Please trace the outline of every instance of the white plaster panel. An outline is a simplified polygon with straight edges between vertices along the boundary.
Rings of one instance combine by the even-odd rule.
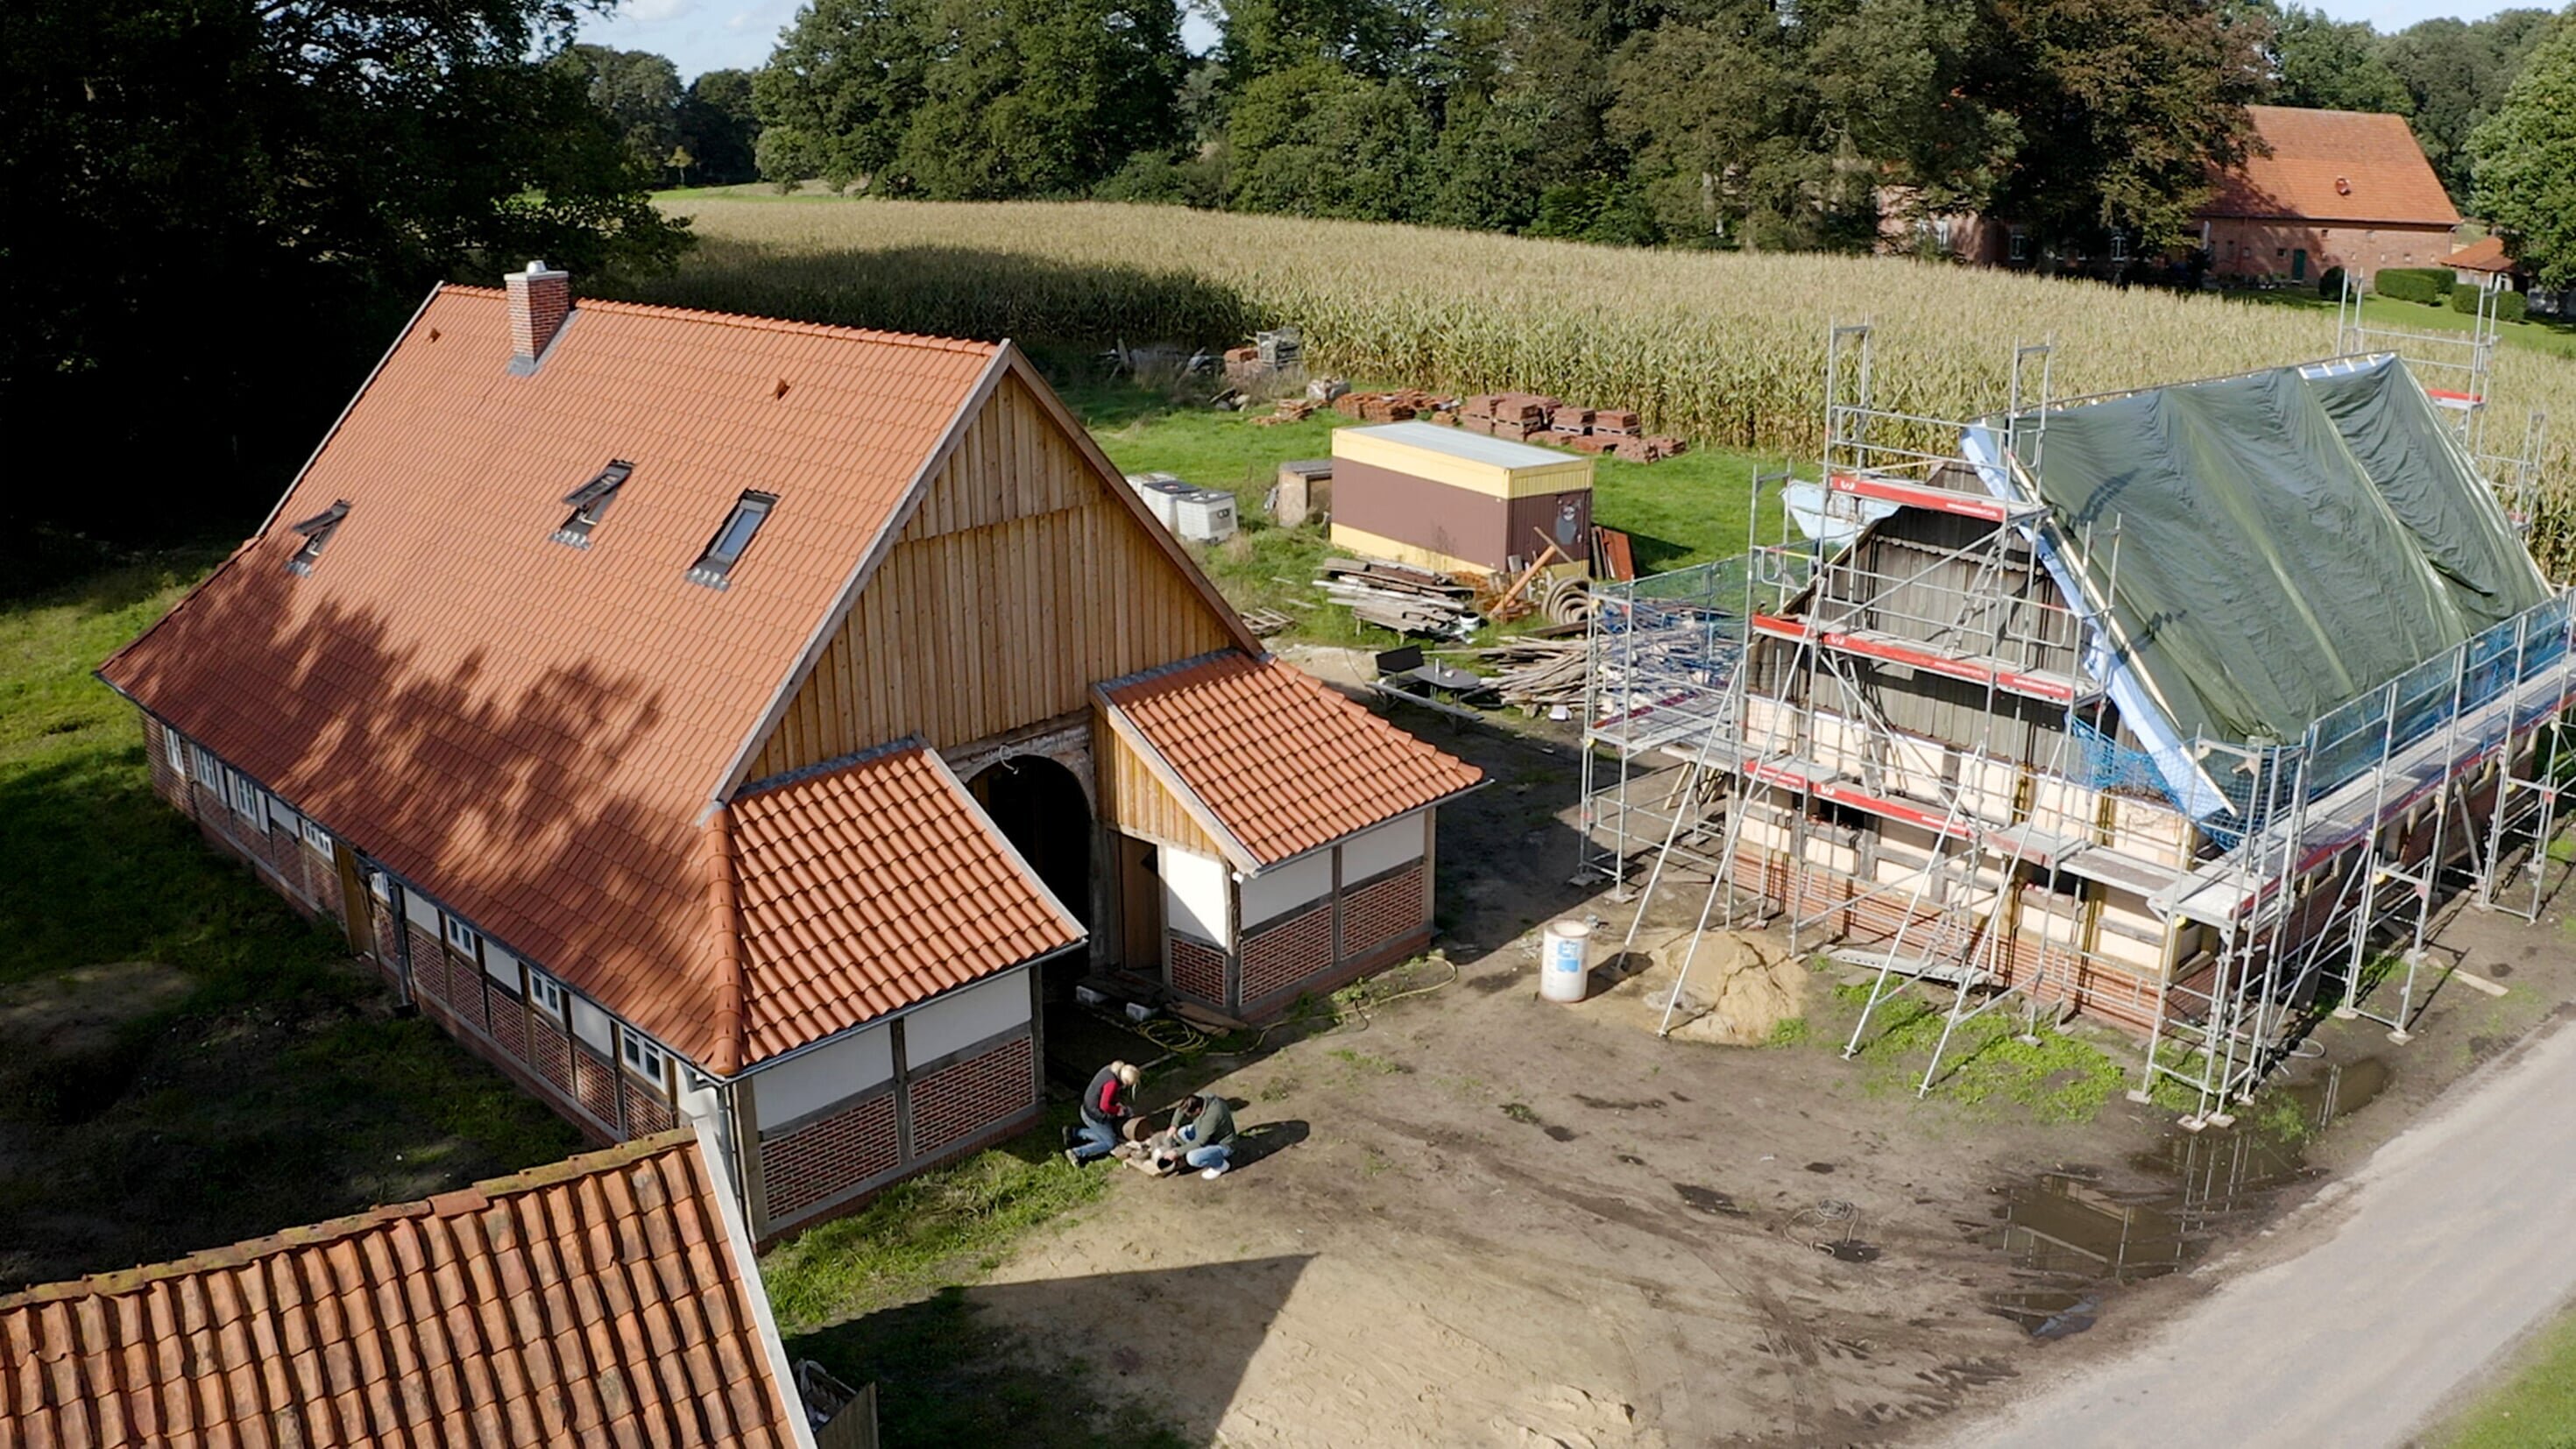
[[[758,1127],[767,1131],[837,1103],[890,1079],[893,1073],[890,1031],[879,1023],[758,1070],[753,1076],[753,1104]]]
[[[1248,928],[1324,898],[1333,888],[1332,860],[1329,850],[1319,852],[1260,872],[1240,882],[1241,923]]]
[[[1166,920],[1171,926],[1223,947],[1232,945],[1228,925],[1227,895],[1230,885],[1229,873],[1222,860],[1169,846],[1156,849],[1157,869],[1165,884]]]
[[[504,984],[515,994],[522,990],[519,959],[487,938],[483,944],[483,959],[486,972],[493,979]]]
[[[905,1050],[907,1063],[924,1063],[1028,1022],[1030,1005],[1029,989],[1023,968],[945,995],[912,1011],[905,1018]]]
[[[579,1039],[603,1054],[614,1055],[613,1021],[607,1012],[583,998],[575,996],[569,998],[572,1030]]]
[[[282,827],[290,832],[300,833],[302,821],[300,817],[280,799],[272,795],[267,797],[268,821],[273,826]]]
[[[1426,849],[1427,812],[1416,812],[1359,833],[1342,844],[1342,880],[1347,884],[1361,882],[1422,857]]]
[[[439,937],[441,930],[440,913],[435,903],[418,891],[406,890],[404,894],[404,909],[407,919],[434,938]]]

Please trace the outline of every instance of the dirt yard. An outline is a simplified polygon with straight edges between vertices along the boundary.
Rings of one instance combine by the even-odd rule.
[[[2385,1137],[2450,1082],[2576,996],[2576,936],[2562,892],[2540,926],[2469,914],[2445,933],[2468,967],[2508,985],[2502,999],[2447,986],[2402,1048],[2365,1023],[2336,1023],[2234,1133],[2179,1134],[2172,1109],[2129,1104],[2136,1054],[2117,1037],[2063,1036],[2016,1061],[2007,1046],[1919,1102],[1917,1035],[1840,1059],[1854,1012],[1830,968],[1806,980],[1807,1021],[1754,1048],[1657,1040],[1645,999],[1663,973],[1634,975],[1575,1008],[1536,999],[1535,923],[1595,911],[1615,943],[1628,909],[1571,887],[1574,746],[1413,719],[1422,732],[1486,766],[1495,783],[1442,817],[1439,864],[1451,984],[1348,1014],[1340,1026],[1257,1056],[1186,1061],[1148,1080],[1149,1101],[1209,1079],[1239,1103],[1253,1159],[1219,1182],[1123,1176],[1106,1200],[1022,1247],[967,1296],[1042,1357],[1085,1362],[1199,1444],[1664,1445],[1894,1442],[2106,1351],[2210,1281],[2215,1254]],[[1648,940],[1685,926],[1700,891],[1659,900]],[[1449,980],[1437,960],[1379,982],[1381,997]]]

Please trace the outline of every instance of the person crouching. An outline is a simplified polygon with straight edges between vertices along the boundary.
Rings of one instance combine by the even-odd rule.
[[[1212,1180],[1227,1173],[1238,1134],[1229,1105],[1223,1095],[1208,1093],[1191,1095],[1176,1107],[1169,1130],[1186,1166],[1201,1169],[1201,1178]]]
[[[1077,1166],[1111,1153],[1121,1140],[1122,1126],[1134,1115],[1133,1094],[1141,1076],[1137,1067],[1122,1061],[1113,1061],[1098,1072],[1086,1088],[1080,1106],[1080,1123],[1066,1149],[1066,1158]]]

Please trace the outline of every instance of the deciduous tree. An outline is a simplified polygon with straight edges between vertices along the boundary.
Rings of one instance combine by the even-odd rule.
[[[2496,114],[2472,133],[2468,143],[2475,188],[2475,206],[2505,238],[2512,254],[2551,288],[2576,287],[2576,8],[2571,8],[2537,45],[2518,79],[2506,92]]]

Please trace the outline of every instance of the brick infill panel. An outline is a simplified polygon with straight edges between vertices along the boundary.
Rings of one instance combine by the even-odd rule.
[[[1426,899],[1420,862],[1415,863],[1344,894],[1343,952],[1346,957],[1362,957],[1385,943],[1417,933],[1427,920]]]
[[[769,1213],[773,1220],[789,1220],[847,1188],[894,1169],[898,1161],[895,1097],[891,1090],[883,1090],[841,1109],[761,1141],[761,1159]]]
[[[926,1156],[1028,1109],[1035,1099],[1030,1037],[1022,1034],[974,1056],[960,1059],[913,1078],[909,1084],[914,1156]]]
[[[1244,934],[1240,948],[1240,997],[1245,1002],[1264,999],[1330,970],[1334,964],[1332,902],[1329,898],[1295,914]]]
[[[1174,931],[1168,934],[1172,986],[1175,990],[1221,1008],[1226,1004],[1225,979],[1226,956],[1223,950]]]

